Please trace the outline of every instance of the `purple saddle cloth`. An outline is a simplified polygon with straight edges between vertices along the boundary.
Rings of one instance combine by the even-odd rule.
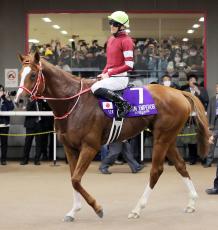
[[[130,88],[127,88],[122,91],[122,95],[125,100],[128,101],[132,108],[128,114],[126,114],[126,117],[136,117],[148,115],[154,115],[158,113],[153,99],[150,93],[146,88],[142,87],[134,87]],[[99,99],[99,104],[102,109],[107,116],[111,118],[116,117],[117,111],[115,104],[107,100],[103,99]]]

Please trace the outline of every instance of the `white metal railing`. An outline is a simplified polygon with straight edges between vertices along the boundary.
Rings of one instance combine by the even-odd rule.
[[[0,116],[53,116],[53,112],[51,111],[0,111]],[[144,159],[144,139],[143,130],[141,133],[141,161],[145,160]],[[53,156],[54,166],[56,163],[56,141],[57,143],[56,136],[56,132],[53,133],[54,137],[54,149]]]
[[[51,111],[0,111],[0,116],[53,116],[53,112]]]
[[[54,116],[52,111],[0,111],[0,116]],[[141,135],[141,147],[140,156],[142,162],[144,159],[144,133],[142,130]],[[56,136],[56,132],[53,133],[54,137],[54,144],[53,161],[55,166],[56,164],[56,157],[57,159],[56,153],[57,155],[56,148],[56,142],[57,144]],[[197,113],[193,112],[189,115],[192,116],[196,116],[196,114]],[[205,114],[207,114],[206,111]]]
[[[52,111],[0,111],[0,116],[54,116]],[[56,153],[57,155],[56,148],[56,142],[57,144],[56,137],[56,133],[54,130],[53,137],[54,135],[53,152],[53,160],[55,166],[56,164],[56,160],[57,158]]]

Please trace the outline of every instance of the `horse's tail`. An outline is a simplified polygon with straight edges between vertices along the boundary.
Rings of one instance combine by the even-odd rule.
[[[197,125],[197,136],[198,152],[199,156],[203,158],[208,154],[209,146],[209,139],[210,133],[208,124],[208,120],[205,113],[205,110],[200,100],[195,96],[188,92],[182,91],[183,95],[187,98],[190,103],[192,107],[192,112],[196,112],[195,121]]]

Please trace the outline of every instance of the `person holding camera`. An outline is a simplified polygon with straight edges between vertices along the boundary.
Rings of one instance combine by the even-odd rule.
[[[150,39],[148,42],[147,46],[146,44],[146,49],[144,50],[145,62],[148,73],[149,80],[149,84],[151,82],[158,82],[158,77],[157,73],[159,57],[157,51],[157,43],[154,39]]]
[[[198,79],[197,75],[193,74],[190,74],[188,77],[188,87],[184,90],[187,91],[199,98],[199,99],[202,103],[206,111],[208,105],[209,99],[207,91],[202,87],[199,86],[197,82],[198,80]],[[188,144],[189,154],[189,161],[190,165],[192,165],[196,164],[198,158],[197,149],[197,144]]]
[[[10,121],[10,117],[8,116],[0,116],[0,131],[1,149],[1,165],[5,165],[7,164],[6,160],[7,156],[8,138],[8,136],[4,134],[8,134],[9,132]],[[0,85],[0,107],[1,111],[11,111],[14,109],[14,105],[13,102],[12,102],[8,92],[5,92],[5,89],[3,85]],[[2,134],[4,135],[1,135]]]

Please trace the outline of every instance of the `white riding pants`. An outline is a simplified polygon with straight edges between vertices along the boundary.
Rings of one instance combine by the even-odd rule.
[[[115,76],[117,77],[112,77],[101,80],[95,83],[91,86],[91,91],[94,93],[97,89],[101,88],[105,88],[114,91],[116,91],[124,89],[128,86],[129,78],[127,77],[121,77]]]

